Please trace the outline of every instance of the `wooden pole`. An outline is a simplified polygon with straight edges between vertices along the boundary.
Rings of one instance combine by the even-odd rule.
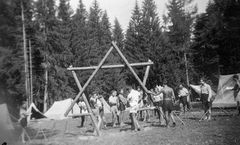
[[[31,48],[32,50],[31,45],[31,40],[29,40],[29,49],[30,63],[30,103],[34,102],[33,101],[33,85],[32,78],[33,80],[32,75],[32,52]]]
[[[149,75],[150,67],[150,65],[148,65],[145,71],[145,76],[144,74],[143,82],[144,86],[146,86],[146,82]],[[150,60],[148,60],[148,62],[153,62]]]
[[[23,42],[24,59],[24,63],[25,77],[25,91],[27,99],[27,105],[29,108],[30,103],[29,105],[29,83],[28,68],[28,62],[27,53],[26,42],[26,38],[25,25],[24,10],[23,3],[21,0],[21,12],[22,26]]]
[[[94,125],[95,128],[98,136],[100,135],[99,128],[97,127],[97,123],[95,117],[93,115],[92,109],[90,107],[89,103],[85,94],[83,93],[82,92],[82,96],[86,105],[88,112],[89,114],[90,112],[90,116]],[[76,71],[72,71],[73,76],[75,81],[76,82],[79,89],[80,92],[82,89],[83,89],[79,81],[75,72]]]
[[[118,47],[113,41],[112,44],[119,54],[121,58],[122,58],[124,62],[130,70],[139,83],[146,93],[149,93],[149,91],[145,86],[138,76],[137,75],[133,69],[130,65],[128,61],[127,60]]]
[[[186,76],[187,85],[189,86],[189,77],[188,74],[189,76],[188,71],[188,65],[187,61],[186,52],[184,52],[184,58],[185,62]]]
[[[98,67],[96,66],[91,66],[87,67],[71,67],[67,69],[71,71],[74,70],[88,70],[95,69]],[[100,68],[102,69],[117,68],[121,68],[127,66],[123,64],[118,64],[116,65],[104,65]],[[149,61],[150,62],[135,63],[130,64],[130,66],[134,67],[141,66],[146,66],[146,65],[148,66],[153,64],[153,62]]]
[[[107,57],[108,57],[110,53],[113,49],[113,47],[111,47],[108,51],[107,53],[101,61],[98,66],[94,71],[90,77],[87,81],[78,95],[74,100],[70,106],[68,108],[64,114],[65,118],[66,117],[76,102],[83,93],[88,85],[89,85],[91,81],[96,74],[99,70],[105,61]]]

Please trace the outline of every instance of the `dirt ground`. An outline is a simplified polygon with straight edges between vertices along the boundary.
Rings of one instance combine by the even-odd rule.
[[[90,118],[87,119],[88,123],[85,123],[85,127],[80,127],[80,118],[62,120],[60,121],[49,120],[45,121],[39,121],[31,122],[28,129],[28,132],[32,139],[29,143],[35,145],[35,144],[62,145],[86,145],[145,145],[149,144],[154,145],[220,145],[240,145],[240,116],[236,116],[236,110],[229,110],[223,111],[219,110],[213,110],[213,119],[210,121],[199,121],[203,112],[199,110],[194,110],[183,115],[178,116],[186,123],[183,126],[180,121],[176,117],[177,126],[168,128],[160,126],[159,122],[156,116],[152,116],[150,122],[139,121],[143,130],[136,132],[130,130],[130,121],[126,113],[126,120],[125,125],[121,128],[119,127],[113,128],[109,125],[106,130],[101,130],[101,137],[94,136],[92,126],[90,122]],[[111,116],[107,114],[107,122],[111,122]],[[43,131],[46,137],[44,137],[42,131]]]

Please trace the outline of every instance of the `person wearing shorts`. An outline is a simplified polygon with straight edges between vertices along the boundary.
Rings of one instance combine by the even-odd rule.
[[[96,94],[98,93],[93,93],[95,94],[91,95],[90,100],[90,105],[92,108],[93,113],[97,118],[98,123],[97,126],[100,130],[103,123],[104,126],[104,128],[105,126],[106,128],[104,119],[103,116],[104,118],[103,104],[101,100],[101,97],[103,96]]]
[[[141,94],[136,90],[132,89],[132,88],[130,85],[128,88],[129,95],[128,93],[127,100],[129,102],[130,108],[130,114],[132,125],[132,130],[139,131],[140,131],[140,126],[137,120],[137,116],[138,106],[139,98]]]
[[[123,126],[124,122],[124,112],[126,108],[127,100],[124,96],[124,91],[125,90],[121,89],[118,96],[119,103],[118,104],[118,109],[120,113],[119,114],[119,122],[120,126]]]
[[[182,106],[182,111],[185,113],[187,109],[187,98],[189,95],[189,94],[188,90],[184,87],[183,86],[181,83],[179,86],[178,96],[180,101],[180,105],[181,103],[183,107]]]
[[[80,114],[83,114],[88,113],[86,105],[82,97],[79,99],[78,105],[80,109]],[[84,125],[85,120],[85,116],[81,116],[81,127],[85,126]]]
[[[209,85],[206,83],[204,78],[201,78],[200,81],[201,87],[200,85],[201,93],[201,98],[203,106],[205,116],[204,120],[211,120],[211,112],[212,102],[211,97],[212,99],[212,93],[210,85]]]
[[[113,90],[111,94],[111,97],[110,95],[108,102],[109,100],[109,104],[111,108],[112,118],[112,126],[115,127],[116,127],[117,119],[119,116],[119,112],[118,107],[119,101],[117,95],[117,91],[115,90]]]
[[[172,120],[174,128],[176,125],[175,120],[173,114],[172,115],[173,107],[173,103],[175,99],[175,95],[173,89],[167,85],[167,81],[165,80],[163,83],[163,89],[161,91],[163,94],[163,110],[166,123],[166,127],[169,127],[170,119]]]

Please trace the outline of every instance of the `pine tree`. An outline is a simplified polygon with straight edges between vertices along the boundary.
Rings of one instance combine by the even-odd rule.
[[[235,1],[229,0],[225,1],[221,0],[217,1],[213,1],[209,2],[205,13],[202,14],[197,17],[195,26],[194,31],[194,40],[193,44],[191,48],[194,53],[193,56],[193,61],[195,68],[199,73],[204,75],[208,77],[215,84],[217,84],[217,78],[219,74],[232,74],[240,72],[238,68],[240,62],[239,55],[240,55],[239,48],[239,33],[240,26],[239,28],[240,21],[239,12],[240,14],[239,7],[239,1]]]
[[[144,57],[143,61],[148,61],[148,59],[152,60],[155,63],[152,68],[148,79],[153,81],[149,81],[148,85],[153,86],[157,84],[160,80],[159,79],[159,73],[160,69],[158,66],[159,62],[158,59],[159,55],[158,55],[161,48],[161,34],[160,23],[159,18],[157,12],[157,7],[154,1],[152,0],[145,0],[144,2],[143,0],[142,11],[142,19],[140,25],[140,31],[139,36],[141,41],[140,42],[140,51],[143,53]],[[143,77],[143,75],[145,71],[146,70],[142,69],[141,73]]]
[[[21,19],[22,13],[22,9],[25,19],[24,24],[27,38],[31,35],[30,31],[31,30],[32,12],[31,14],[32,8],[31,1],[19,0],[15,1],[10,1],[6,2],[2,1],[0,3],[1,9],[0,13],[1,17],[0,31],[1,29],[0,42],[0,48],[3,53],[4,51],[4,56],[1,57],[1,62],[0,77],[2,82],[6,87],[11,97],[15,102],[16,105],[21,104],[21,100],[26,100],[28,92],[25,91],[25,83],[26,76],[24,72],[24,63],[23,38],[23,22]]]
[[[126,32],[126,39],[124,44],[125,48],[124,49],[124,53],[126,57],[130,63],[136,62],[140,62],[146,60],[145,56],[144,58],[144,53],[141,51],[140,46],[141,39],[140,38],[140,25],[142,18],[142,14],[138,4],[136,0],[136,3],[130,20],[128,28]],[[135,78],[132,75],[128,70],[127,72],[127,76],[126,83],[131,84],[135,84],[136,82]],[[138,75],[138,70],[136,70],[137,72]]]
[[[189,53],[190,38],[192,27],[193,21],[195,17],[194,17],[197,11],[196,7],[187,11],[185,8],[186,7],[192,3],[192,0],[188,1],[182,0],[170,0],[168,5],[167,6],[168,11],[169,11],[166,17],[165,17],[168,21],[169,26],[167,29],[167,33],[169,44],[170,49],[171,47],[171,51],[172,59],[170,60],[172,65],[174,65],[170,67],[174,68],[174,72],[171,72],[173,77],[171,77],[173,83],[175,81],[174,85],[177,85],[182,82],[186,82],[186,69],[187,69],[185,65],[184,55],[186,55],[186,53]]]
[[[114,23],[113,35],[113,39],[121,50],[123,50],[123,46],[124,38],[123,29],[122,29],[120,24],[117,18],[115,18]]]
[[[139,6],[137,2],[136,2],[129,24],[126,34],[125,49],[126,56],[130,62],[134,62],[142,60],[142,58],[144,58],[140,50],[139,49],[139,43],[140,39],[139,38],[140,28],[139,24],[140,25],[142,15]]]

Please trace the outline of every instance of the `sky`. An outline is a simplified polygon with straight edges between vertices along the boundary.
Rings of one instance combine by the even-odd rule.
[[[124,31],[127,29],[130,18],[136,2],[136,0],[97,0],[101,9],[104,10],[106,10],[109,17],[110,22],[113,27],[114,21],[114,19],[117,18],[122,27]],[[166,5],[168,1],[169,0],[155,0],[155,2],[157,6],[157,11],[159,15],[160,19],[161,18],[163,14],[167,13]],[[194,4],[197,4],[198,8],[198,13],[200,13],[205,12],[206,6],[208,2],[208,0],[194,0]],[[90,5],[91,7],[92,5],[94,0],[82,0],[88,12],[89,12]],[[79,3],[79,0],[70,0],[70,4],[73,10],[74,10],[78,7]],[[140,7],[142,4],[143,0],[137,0]]]

